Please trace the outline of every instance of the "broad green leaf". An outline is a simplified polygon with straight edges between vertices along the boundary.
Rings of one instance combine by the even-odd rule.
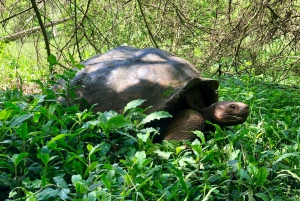
[[[80,69],[85,68],[85,66],[84,65],[80,63],[77,63],[73,66],[75,67],[79,70],[82,70]]]
[[[100,148],[98,147],[102,144],[99,144],[94,147],[90,144],[89,145],[88,143],[87,148],[89,152],[89,156],[101,150],[101,146]]]
[[[43,154],[39,153],[37,155],[39,159],[41,159],[45,166],[46,165],[47,165],[49,161],[50,157],[49,154],[45,154],[47,153]]]
[[[41,177],[42,183],[42,187],[45,187],[46,186],[48,182],[47,183],[47,179],[46,175],[42,175]]]
[[[76,192],[82,194],[89,192],[88,191],[88,186],[86,186],[86,184],[82,181],[78,181],[75,185]]]
[[[148,133],[144,134],[139,133],[138,135],[137,133],[137,137],[140,139],[144,142],[146,142],[149,137],[149,134]]]
[[[50,154],[51,151],[52,150],[48,148],[50,147],[44,146],[43,147],[39,149],[39,153],[44,154]]]
[[[56,104],[52,104],[48,107],[47,111],[49,116],[52,115],[53,115],[53,114],[56,109]]]
[[[52,143],[58,140],[64,139],[66,137],[71,136],[75,136],[71,134],[61,134],[57,136],[53,138],[52,138],[50,142],[48,142],[47,146],[49,147],[51,143]]]
[[[240,177],[241,180],[245,178],[250,184],[252,184],[252,180],[247,172],[243,169],[241,169],[239,173],[240,173],[240,175],[241,179]]]
[[[60,190],[58,194],[59,197],[63,200],[67,200],[69,198],[68,194],[70,193],[70,189],[68,188],[64,188]]]
[[[128,103],[125,107],[123,113],[124,114],[129,110],[135,108],[139,106],[147,100],[138,99],[136,100],[134,100]]]
[[[39,200],[48,200],[51,198],[49,197],[56,198],[59,193],[59,189],[55,189],[55,190],[51,188],[48,187],[46,188],[40,192],[36,194],[36,196],[38,199]]]
[[[68,188],[68,186],[66,182],[63,177],[65,175],[60,175],[53,177],[53,179],[58,187],[63,188]]]
[[[154,153],[158,154],[158,156],[162,157],[164,159],[168,160],[172,154],[174,152],[165,152],[158,149],[159,150],[155,150]]]
[[[0,120],[7,119],[11,112],[10,110],[6,111],[8,110],[4,110],[0,111]]]
[[[22,140],[25,140],[29,138],[27,135],[28,133],[27,122],[25,122],[19,126],[17,130],[17,134],[21,137]]]
[[[73,175],[71,179],[73,185],[75,186],[76,183],[80,181],[82,181],[82,176],[80,175]]]
[[[58,63],[57,62],[57,61],[55,56],[51,54],[50,54],[47,59],[48,63],[49,61],[50,66],[52,66]]]
[[[142,167],[143,165],[144,160],[146,159],[146,155],[145,151],[138,151],[137,153],[136,151],[135,157],[137,158],[139,167]]]
[[[136,143],[137,141],[138,140],[131,135],[125,132],[120,132],[120,134],[125,136],[135,141]]]
[[[131,122],[123,117],[124,116],[121,115],[113,117],[108,120],[108,123],[111,124],[112,127],[119,128],[127,127],[132,124],[131,123]]]
[[[82,164],[78,161],[73,161],[72,166],[76,173],[82,175],[83,173],[83,169]]]
[[[96,191],[91,191],[93,192],[89,192],[87,197],[87,201],[96,201],[97,196],[96,195]]]
[[[99,162],[95,161],[93,162],[89,165],[87,169],[88,169],[89,172],[91,172],[95,170],[98,164],[98,163]]]
[[[175,151],[177,152],[175,152],[177,156],[181,151],[186,149],[186,146],[178,146],[179,147],[176,147]]]
[[[107,177],[106,174],[102,174],[101,177],[101,181],[104,183],[105,187],[109,189],[110,191],[111,187],[111,183]]]
[[[193,134],[194,132],[195,136],[196,134],[198,138],[199,137],[203,145],[204,143],[205,145],[205,137],[202,131],[192,131]]]
[[[16,194],[17,196],[17,194],[16,190],[14,190],[9,193],[9,198],[13,198]]]
[[[68,188],[68,184],[66,182],[63,177],[63,175],[58,175],[60,176],[53,177],[54,182],[55,180],[56,186],[57,186],[61,189],[58,194],[59,196],[62,200],[66,200],[68,197],[69,192],[70,194],[70,189]]]
[[[11,128],[14,126],[18,125],[22,123],[33,116],[33,114],[24,114],[24,115],[16,117],[17,118],[14,118],[10,125],[10,129]]]
[[[262,193],[257,193],[254,195],[260,198],[264,201],[269,201],[270,200],[266,194]]]
[[[90,151],[94,148],[93,147],[90,143],[89,145],[88,143],[87,148],[89,152],[90,153],[92,152]]]
[[[19,154],[14,154],[12,157],[13,162],[15,167],[18,166],[18,165],[23,159],[24,158],[28,156],[28,153],[25,152],[24,154],[24,152]]]
[[[139,124],[140,125],[145,125],[145,124],[150,122],[154,120],[158,120],[162,118],[168,118],[173,116],[168,113],[169,112],[163,111],[157,111],[159,112],[154,112],[146,116],[147,117],[143,119]]]

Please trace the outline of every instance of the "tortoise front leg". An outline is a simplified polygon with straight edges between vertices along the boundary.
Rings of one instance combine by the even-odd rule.
[[[164,135],[163,140],[186,140],[193,141],[197,136],[190,131],[198,130],[203,131],[205,127],[205,120],[203,116],[198,112],[194,110],[187,109],[187,110],[180,111],[175,117],[169,124]]]

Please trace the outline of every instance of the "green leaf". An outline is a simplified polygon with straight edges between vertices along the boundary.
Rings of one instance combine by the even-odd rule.
[[[95,170],[98,164],[98,163],[99,162],[95,161],[93,162],[89,165],[87,169],[88,169],[89,172],[91,172]]]
[[[96,195],[96,191],[91,191],[93,192],[89,192],[87,197],[87,201],[96,201],[97,196]]]
[[[47,59],[47,61],[48,61],[50,66],[54,66],[52,65],[58,64],[58,63],[55,56],[51,54],[50,54]]]
[[[82,175],[83,173],[83,169],[82,164],[78,161],[73,161],[72,166],[76,173]]]
[[[131,123],[129,120],[128,120],[123,117],[125,116],[120,115],[118,116],[113,117],[108,120],[108,123],[111,124],[112,127],[119,128],[127,127],[132,124]]]
[[[135,108],[139,106],[147,100],[140,99],[136,99],[138,100],[134,100],[128,103],[125,107],[123,113],[124,114],[129,110]]]
[[[15,118],[14,119],[11,123],[9,127],[12,128],[14,126],[18,125],[22,123],[33,116],[33,114],[25,114],[21,116],[19,116]]]
[[[17,130],[17,134],[21,137],[22,140],[25,140],[29,138],[27,135],[28,133],[27,122],[25,122],[19,126]]]
[[[61,199],[64,200],[68,199],[68,195],[70,192],[70,188],[69,190],[68,186],[63,177],[63,175],[60,175],[53,178],[54,182],[55,180],[56,186],[57,186],[61,189],[60,190],[58,194]]]
[[[56,104],[52,104],[48,107],[47,112],[48,112],[48,116],[53,115],[53,114],[56,109]]]
[[[91,144],[88,144],[87,147],[88,150],[91,155],[91,149],[92,151],[93,147]]]
[[[269,201],[270,200],[266,194],[262,193],[256,193],[255,195],[260,198],[264,201]]]
[[[153,152],[157,154],[164,159],[168,160],[172,154],[174,152],[165,152],[158,149],[159,150],[156,150]]]
[[[83,194],[88,192],[88,186],[86,186],[86,184],[82,181],[78,181],[75,185],[76,192],[80,194]]]
[[[263,185],[267,179],[268,174],[267,169],[266,167],[260,167],[255,175],[256,179],[256,185]]]
[[[157,111],[159,112],[154,112],[146,116],[147,117],[143,119],[139,124],[140,125],[145,125],[145,124],[150,122],[154,120],[158,120],[162,118],[168,118],[173,116],[168,113],[169,112],[163,111]]]
[[[68,54],[70,60],[72,64],[73,65],[77,64],[76,63],[73,56],[69,51]]]
[[[16,190],[14,190],[9,193],[9,198],[13,198],[16,194],[17,196],[17,194]]]
[[[51,188],[45,188],[44,190],[36,194],[36,196],[38,199],[39,200],[49,200],[50,197],[54,197],[53,198],[57,197],[57,196],[59,193],[59,189],[52,190],[54,189]]]
[[[149,137],[150,136],[149,133],[143,134],[139,133],[138,135],[137,133],[137,137],[143,141],[143,142],[147,142],[147,140]]]
[[[203,201],[211,200],[209,198],[209,197],[212,192],[218,188],[219,187],[214,187],[212,188],[208,191],[206,195],[202,200]]]
[[[300,177],[296,174],[292,172],[289,170],[283,170],[281,171],[278,172],[281,173],[285,172],[289,174],[279,174],[275,177],[279,177],[283,176],[284,178],[288,175],[292,176],[294,179],[298,180],[299,183],[300,181]]]
[[[71,179],[73,185],[75,186],[77,182],[82,181],[82,176],[80,175],[73,175]]]
[[[39,159],[41,159],[45,166],[48,164],[50,158],[49,154],[45,154],[47,153],[43,154],[39,153],[37,155]]]
[[[80,63],[77,63],[73,66],[75,67],[79,70],[82,70],[80,69],[85,68],[85,66],[84,65]]]
[[[240,175],[241,179],[240,177],[241,180],[245,178],[250,184],[252,184],[252,180],[247,172],[243,169],[241,169],[239,173],[240,173]]]
[[[196,134],[198,138],[199,137],[203,145],[204,143],[205,145],[205,137],[202,131],[192,131],[193,134],[194,132],[195,136]]]
[[[63,177],[65,175],[60,175],[53,177],[53,179],[58,187],[63,188],[68,188],[68,186],[66,182]]]
[[[111,183],[109,179],[107,178],[106,174],[102,174],[101,177],[101,181],[104,183],[105,187],[109,189],[110,191],[111,187]]]
[[[57,136],[53,138],[52,138],[50,142],[48,142],[47,147],[51,147],[51,143],[55,143],[54,142],[65,138],[66,137],[71,136],[75,136],[71,134],[61,134]]]
[[[15,167],[19,165],[18,164],[24,159],[22,158],[28,157],[28,153],[27,152],[23,152],[19,154],[14,154],[12,157],[13,162]]]
[[[6,119],[10,116],[11,112],[10,110],[6,111],[8,110],[3,110],[1,111],[0,112],[0,120]]]
[[[45,187],[47,184],[47,177],[44,175],[41,176],[42,183],[42,187]]]
[[[66,188],[64,188],[60,190],[58,194],[61,199],[63,200],[67,200],[69,198],[68,194],[70,193],[70,189]]]
[[[145,151],[138,151],[137,153],[136,151],[135,157],[137,158],[139,167],[142,167],[143,166],[143,162],[144,162],[146,158],[146,154]]]
[[[102,144],[99,144],[94,147],[90,144],[89,145],[88,143],[87,148],[89,152],[89,156],[101,150],[102,149],[98,147]]]
[[[274,163],[275,164],[284,159],[290,157],[294,156],[295,157],[300,157],[299,152],[294,152],[296,153],[288,153],[284,154],[277,159]]]

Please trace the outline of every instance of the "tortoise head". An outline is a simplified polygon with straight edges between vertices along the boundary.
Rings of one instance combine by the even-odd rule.
[[[209,120],[213,123],[223,126],[228,126],[245,123],[244,122],[248,119],[247,118],[250,112],[249,106],[241,102],[236,102],[225,101],[221,102],[217,102],[208,107],[203,109],[200,113],[204,116],[205,119]]]

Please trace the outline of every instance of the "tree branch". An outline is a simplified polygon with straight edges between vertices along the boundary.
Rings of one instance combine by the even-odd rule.
[[[148,24],[142,8],[141,1],[139,0],[137,0],[140,10],[141,13],[146,26],[146,27],[151,39],[153,42],[156,48],[159,48],[155,40],[150,28]]]
[[[29,35],[34,33],[38,31],[40,31],[41,27],[39,26],[37,26],[35,27],[21,31],[11,35],[0,38],[0,41],[8,42],[13,41],[25,35]],[[70,17],[65,19],[64,19],[45,24],[44,27],[45,28],[47,28],[55,25],[60,24],[74,17]]]
[[[1,21],[0,22],[1,23],[3,23],[11,19],[12,18],[17,16],[28,11],[32,9],[34,7],[30,7],[26,9],[11,16]]]
[[[37,17],[39,24],[41,28],[41,32],[42,31],[45,43],[45,47],[47,52],[47,55],[50,56],[51,54],[49,42],[45,28],[43,22],[41,18],[41,16],[36,4],[35,0],[31,0],[32,6],[33,7]]]

